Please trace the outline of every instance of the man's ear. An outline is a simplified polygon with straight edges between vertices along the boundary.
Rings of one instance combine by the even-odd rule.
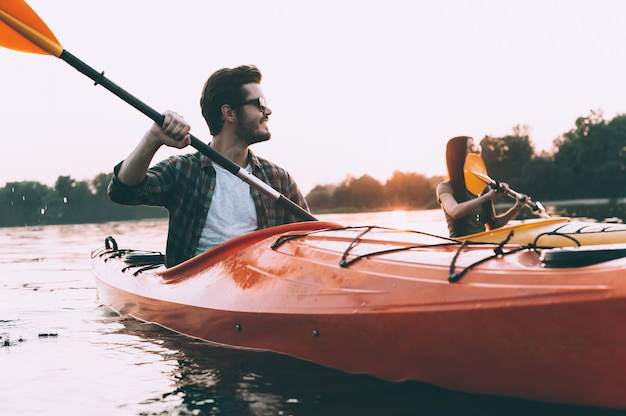
[[[236,119],[237,115],[235,110],[228,104],[224,104],[223,106],[222,104],[221,111],[222,117],[224,121],[234,122]]]

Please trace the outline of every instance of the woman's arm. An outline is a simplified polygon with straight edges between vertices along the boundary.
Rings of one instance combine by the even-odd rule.
[[[522,195],[523,199],[522,200],[515,198],[515,204],[505,212],[498,215],[496,212],[495,206],[496,205],[492,204],[492,218],[489,224],[491,228],[499,228],[505,225],[516,216],[519,212],[524,206],[524,201],[527,197],[526,195]],[[505,195],[509,188],[508,184],[504,183],[501,183],[502,191],[498,191],[498,195]]]

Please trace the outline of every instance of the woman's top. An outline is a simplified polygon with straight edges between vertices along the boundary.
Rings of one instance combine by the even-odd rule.
[[[444,210],[445,217],[449,232],[450,237],[454,238],[485,231],[486,229],[485,224],[491,220],[492,212],[492,208],[490,203],[485,203],[478,206],[468,215],[462,218],[455,220]],[[441,195],[447,193],[454,195],[452,187],[449,182],[443,182],[438,185],[436,190],[437,200],[441,206]],[[466,200],[470,200],[477,197],[467,190]]]

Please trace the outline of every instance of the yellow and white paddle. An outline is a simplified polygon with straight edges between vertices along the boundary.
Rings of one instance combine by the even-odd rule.
[[[114,94],[159,124],[163,124],[164,116],[141,101],[105,77],[103,72],[99,72],[86,64],[63,48],[52,32],[31,7],[22,0],[0,0],[0,46],[20,51],[54,56],[61,59],[94,81],[96,85],[100,85]],[[316,221],[317,219],[304,209],[290,200],[267,184],[234,163],[218,152],[192,135],[191,140],[192,146],[221,166],[293,213],[303,220]]]
[[[480,195],[487,186],[497,189],[501,188],[501,185],[487,175],[487,170],[483,160],[479,154],[471,153],[466,156],[464,167],[466,187],[470,192],[476,195]],[[509,188],[507,192],[507,195],[524,203],[534,213],[544,218],[551,218],[541,203],[532,201],[531,199]]]

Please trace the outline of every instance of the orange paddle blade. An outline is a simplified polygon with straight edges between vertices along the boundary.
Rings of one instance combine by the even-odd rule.
[[[47,26],[33,10],[22,0],[0,0],[0,46],[20,51],[43,54],[48,54],[59,57],[63,50],[55,36]]]
[[[464,166],[465,182],[467,190],[475,195],[480,195],[491,180],[487,175],[486,167],[483,160],[478,154],[471,153],[466,156]]]

